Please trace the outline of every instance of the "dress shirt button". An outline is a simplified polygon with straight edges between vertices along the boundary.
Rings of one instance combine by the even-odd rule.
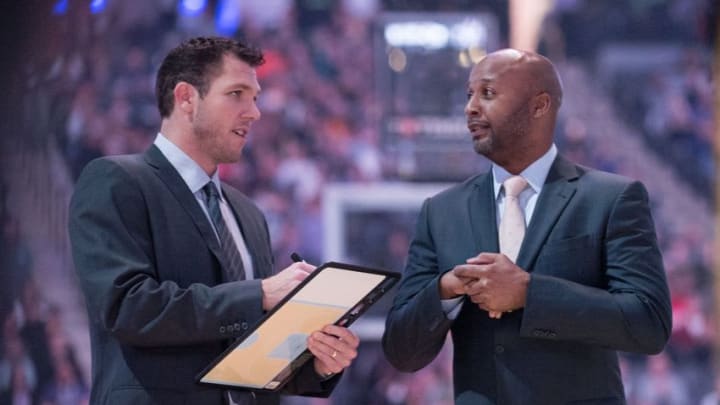
[[[495,351],[497,354],[501,354],[505,352],[504,346],[503,346],[499,344],[495,346]]]
[[[220,326],[219,330],[221,334],[222,333],[225,333],[226,330],[225,326]]]

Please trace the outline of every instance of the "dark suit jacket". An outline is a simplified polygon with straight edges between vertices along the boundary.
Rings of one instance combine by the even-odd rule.
[[[567,403],[620,404],[625,402],[616,351],[656,353],[662,350],[671,332],[670,299],[645,189],[640,182],[574,165],[559,156],[552,166],[538,200],[516,263],[531,274],[525,308],[494,320],[467,299],[455,321],[448,320],[441,307],[437,280],[442,274],[481,252],[498,252],[496,212],[491,172],[474,177],[427,200],[423,205],[402,283],[388,316],[383,344],[386,355],[392,364],[402,371],[416,371],[431,362],[442,346],[448,331],[452,331],[454,350],[454,383],[456,404],[563,404]]]
[[[244,333],[263,315],[260,280],[273,274],[273,260],[267,226],[263,215],[251,201],[232,187],[223,184],[223,190],[237,218],[252,258],[256,280],[223,282],[222,255],[210,223],[193,195],[178,173],[156,147],[152,146],[145,154],[109,157],[95,160],[86,167],[79,179],[70,206],[69,228],[76,269],[88,308],[92,350],[92,404],[220,404],[226,402],[227,393],[223,389],[195,384],[195,376],[226,348],[231,341]],[[287,388],[289,392],[327,396],[332,382],[321,383],[309,364]],[[277,403],[277,397],[246,394],[247,403]]]

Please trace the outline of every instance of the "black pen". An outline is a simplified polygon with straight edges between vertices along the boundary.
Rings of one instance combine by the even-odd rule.
[[[305,261],[298,253],[294,252],[292,252],[290,256],[294,263],[295,262],[305,262]]]

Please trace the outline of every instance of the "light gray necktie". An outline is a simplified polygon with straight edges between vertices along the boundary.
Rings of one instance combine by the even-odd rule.
[[[505,191],[504,210],[500,223],[499,230],[499,236],[500,252],[506,255],[515,264],[525,233],[526,226],[524,215],[518,199],[521,192],[526,188],[528,184],[526,180],[519,176],[511,176],[502,183]]]

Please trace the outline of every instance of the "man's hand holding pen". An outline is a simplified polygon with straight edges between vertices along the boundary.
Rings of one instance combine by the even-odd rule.
[[[268,311],[275,307],[281,300],[310,274],[315,270],[316,266],[311,265],[303,261],[296,261],[274,276],[262,280],[261,284],[263,293],[262,306],[265,311]]]

